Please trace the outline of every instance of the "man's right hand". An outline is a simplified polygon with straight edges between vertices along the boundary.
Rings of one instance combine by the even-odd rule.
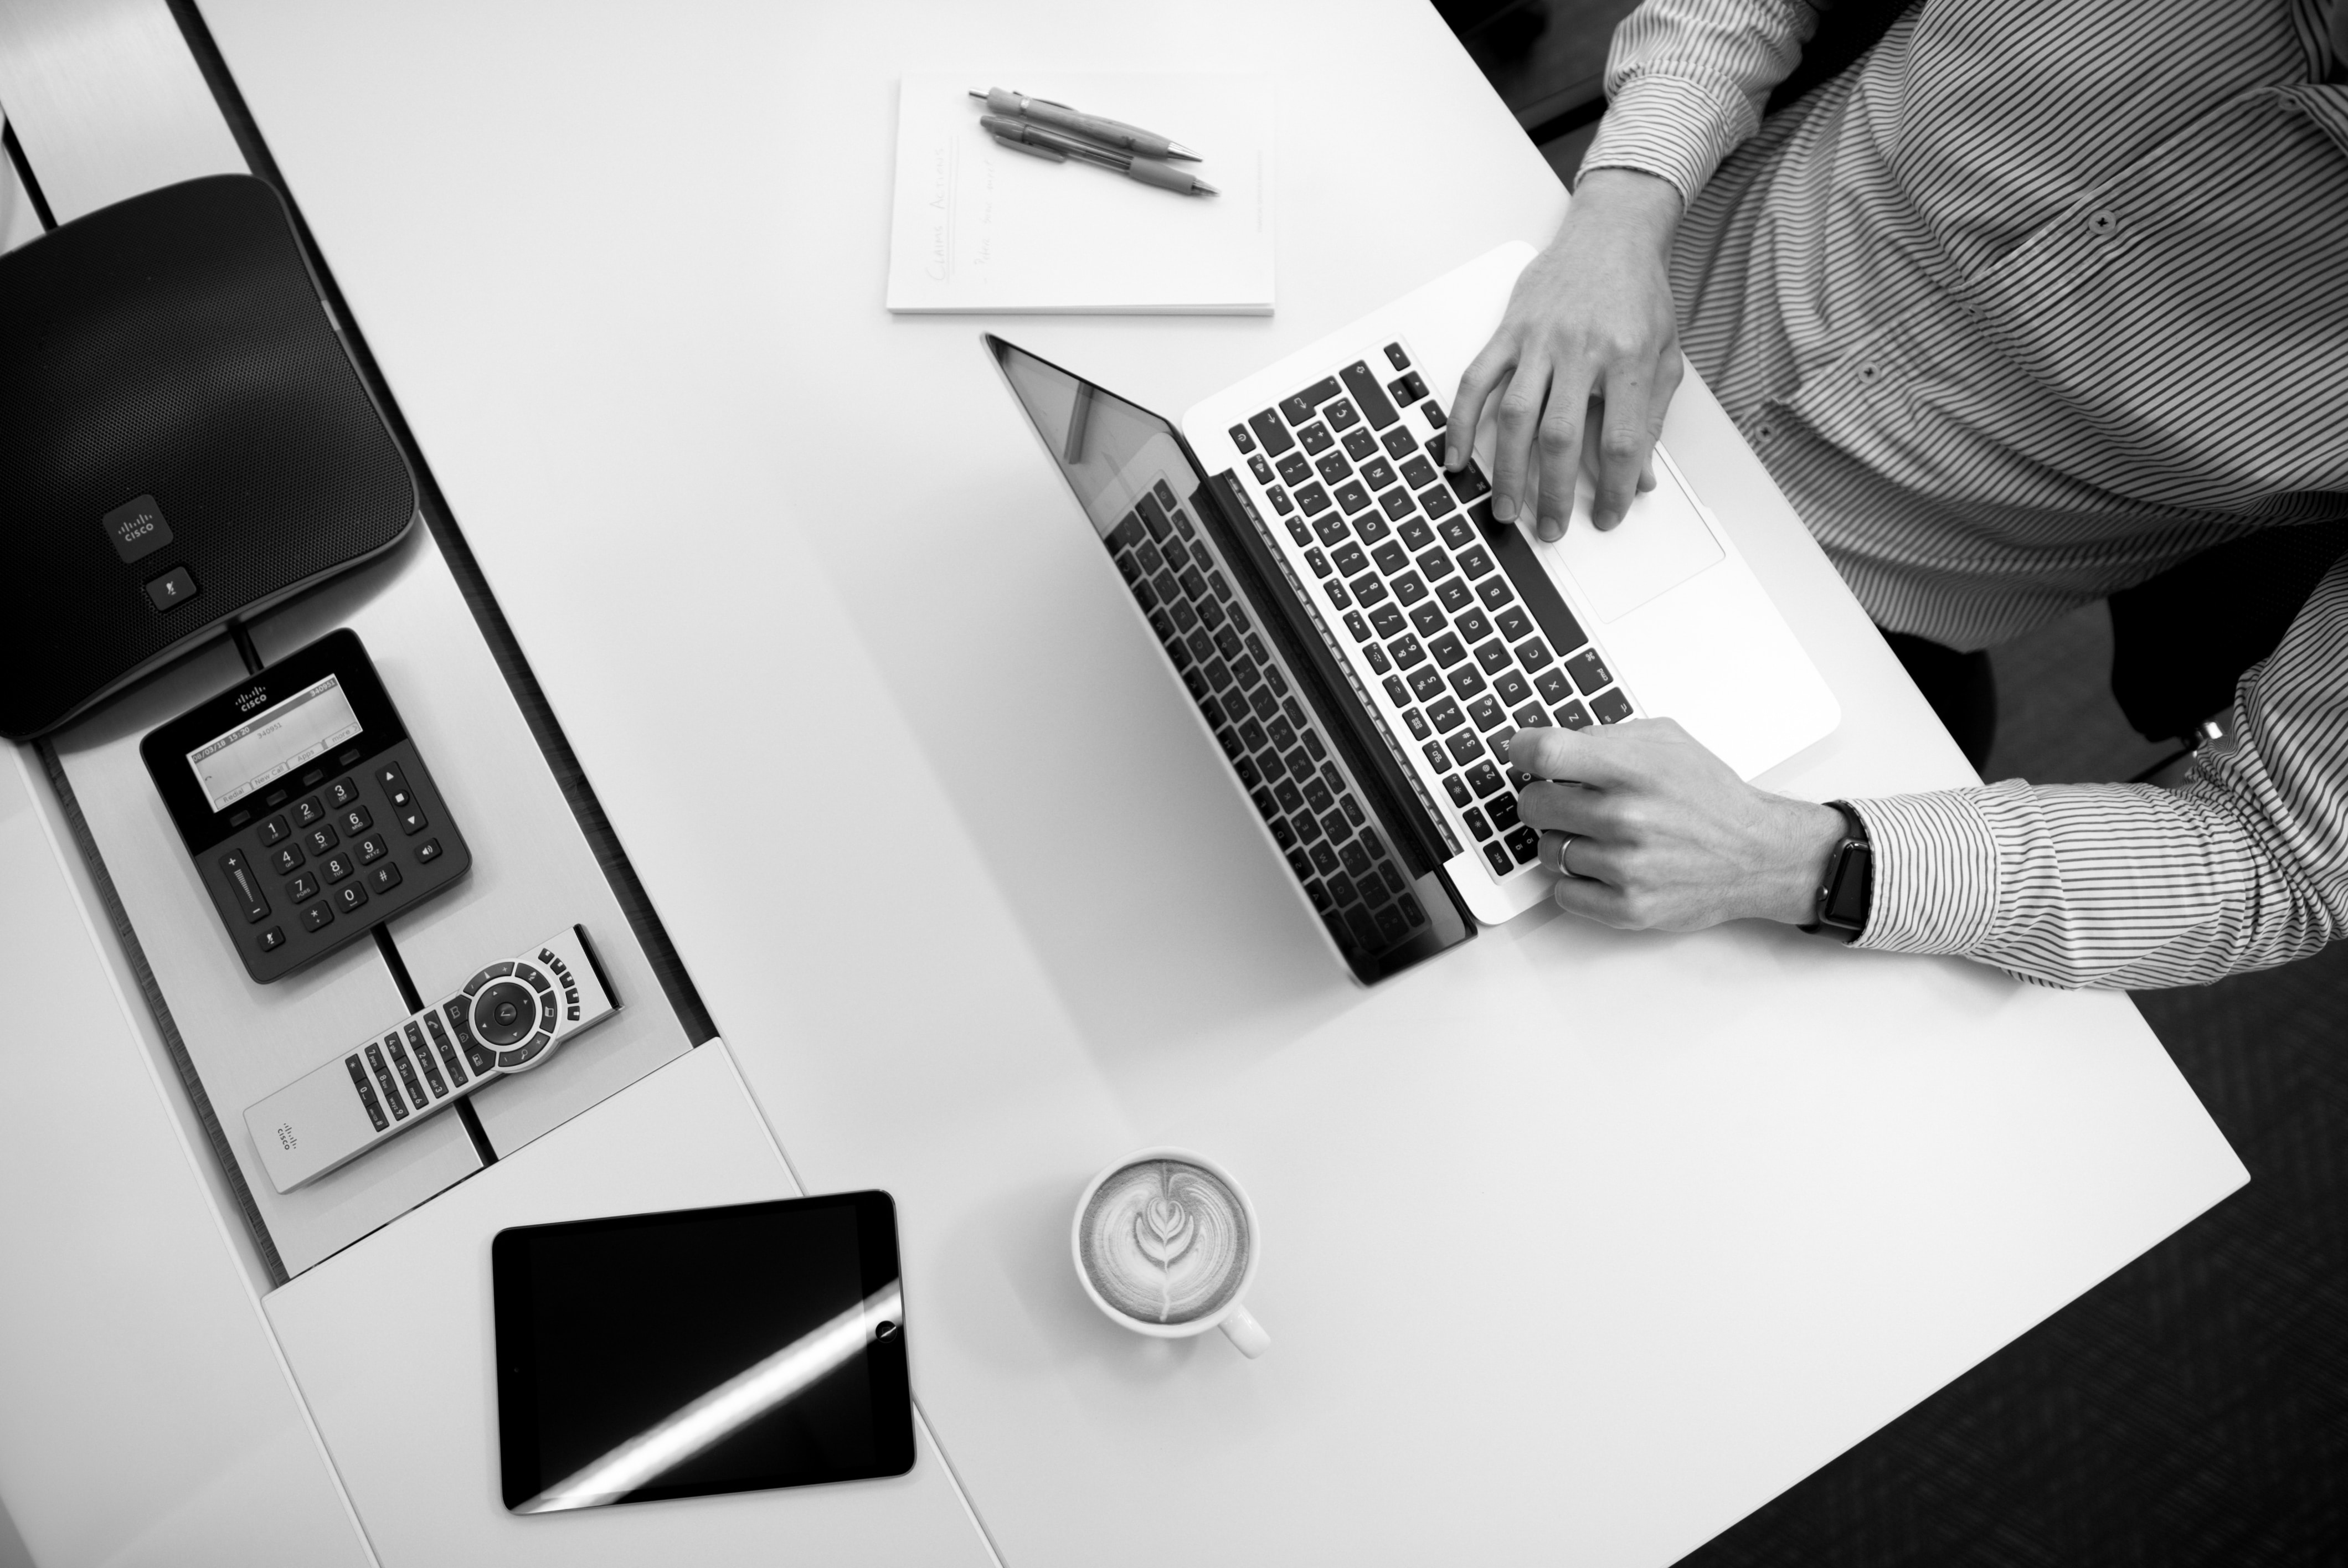
[[[1481,414],[1497,400],[1493,515],[1512,522],[1537,488],[1537,533],[1544,540],[1561,538],[1572,507],[1577,467],[1586,466],[1594,477],[1593,522],[1602,530],[1619,523],[1636,494],[1652,487],[1651,451],[1683,370],[1667,264],[1683,203],[1674,185],[1630,169],[1601,169],[1582,178],[1558,235],[1519,277],[1503,322],[1462,379],[1447,425],[1447,466],[1456,470],[1468,462]]]

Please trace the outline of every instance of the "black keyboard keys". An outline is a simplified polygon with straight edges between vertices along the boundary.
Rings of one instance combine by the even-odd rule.
[[[1325,377],[1298,394],[1281,402],[1279,410],[1291,425],[1302,425],[1311,419],[1317,405],[1339,395],[1340,388],[1335,377]]]

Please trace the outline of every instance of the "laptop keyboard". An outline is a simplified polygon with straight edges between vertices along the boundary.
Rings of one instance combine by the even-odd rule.
[[[1383,954],[1424,932],[1427,918],[1406,873],[1365,813],[1356,782],[1295,694],[1293,673],[1254,626],[1214,545],[1189,516],[1162,476],[1104,538],[1114,560],[1306,893],[1342,950]]]
[[[1508,744],[1520,728],[1621,723],[1637,711],[1515,527],[1493,520],[1487,480],[1473,461],[1458,475],[1442,471],[1445,412],[1420,377],[1405,345],[1397,341],[1318,380],[1230,429],[1259,493],[1291,540],[1297,580],[1313,584],[1324,624],[1340,628],[1364,688],[1383,696],[1389,730],[1411,737],[1423,782],[1447,804],[1454,831],[1475,843],[1496,880],[1526,874],[1537,862],[1538,833],[1519,820],[1517,795],[1530,777],[1509,766]]]

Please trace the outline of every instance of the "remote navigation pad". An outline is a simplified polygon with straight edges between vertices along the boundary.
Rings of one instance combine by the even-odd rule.
[[[543,1065],[561,1042],[611,1018],[621,1007],[595,964],[582,928],[575,925],[514,959],[489,965],[459,989],[380,1032],[246,1110],[245,1121],[276,1191],[284,1194],[324,1175],[494,1081]]]

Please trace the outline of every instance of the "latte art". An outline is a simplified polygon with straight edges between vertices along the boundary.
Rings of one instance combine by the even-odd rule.
[[[1138,1162],[1104,1179],[1086,1207],[1079,1226],[1079,1255],[1091,1284],[1110,1306],[1134,1318],[1162,1324],[1184,1323],[1212,1313],[1230,1301],[1245,1277],[1252,1242],[1244,1211],[1235,1193],[1211,1173],[1182,1160],[1161,1159]]]

